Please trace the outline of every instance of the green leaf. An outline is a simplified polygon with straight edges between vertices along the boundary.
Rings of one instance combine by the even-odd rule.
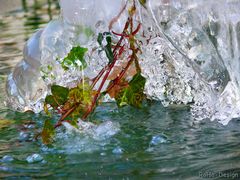
[[[109,64],[113,62],[114,58],[113,52],[112,49],[112,40],[110,36],[107,36],[106,38],[107,44],[104,49],[107,57],[109,60]]]
[[[87,48],[82,48],[84,47],[76,46],[78,47],[73,47],[67,56],[67,57],[64,58],[61,64],[64,69],[67,70],[69,69],[69,66],[73,66],[77,68],[84,69],[87,67],[87,64],[84,58],[85,54],[88,50]]]
[[[68,99],[69,91],[69,89],[58,85],[52,85],[51,88],[52,95],[50,95],[46,96],[45,101],[45,103],[50,105],[54,108],[56,108],[60,105],[64,105]]]
[[[135,107],[140,108],[145,97],[144,92],[143,94],[145,83],[146,83],[146,79],[140,74],[142,73],[137,73],[129,83],[129,86],[126,88],[125,88],[117,94],[116,99],[115,97],[118,106],[121,107],[126,105],[130,105]]]
[[[107,57],[109,60],[109,64],[113,62],[114,59],[114,55],[112,49],[112,42],[111,33],[107,32],[103,32],[105,33],[99,33],[97,40],[99,44],[105,52]],[[104,35],[107,43],[107,45],[103,46],[103,43],[102,43],[104,39]]]
[[[83,83],[80,83],[77,87],[70,89],[69,96],[69,102],[74,105],[74,104],[78,104],[77,108],[75,110],[72,114],[73,117],[79,117],[79,115],[83,115],[90,107],[94,96],[96,92],[93,90],[87,82]]]
[[[104,38],[102,33],[99,33],[98,35],[97,42],[98,42],[101,47],[102,45],[103,38]]]
[[[45,103],[50,105],[54,108],[58,107],[58,103],[57,103],[52,95],[48,95],[45,99]],[[45,110],[45,112],[46,112],[46,111]]]
[[[53,97],[54,97],[58,104],[62,105],[66,102],[68,98],[69,90],[68,88],[57,85],[52,85],[51,90]]]
[[[55,129],[53,125],[51,124],[50,120],[46,120],[44,124],[44,126],[41,134],[43,143],[46,144],[51,144],[53,140],[53,138],[55,134]]]

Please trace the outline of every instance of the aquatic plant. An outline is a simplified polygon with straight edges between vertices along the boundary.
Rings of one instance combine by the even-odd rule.
[[[47,114],[51,115],[50,110],[55,113],[61,116],[57,123],[54,125],[51,124],[50,120],[46,120],[41,134],[43,142],[47,144],[51,143],[55,128],[61,126],[64,122],[68,122],[73,125],[77,125],[77,119],[80,118],[85,121],[100,102],[102,97],[108,94],[111,98],[115,99],[116,103],[120,107],[128,105],[140,108],[145,97],[144,92],[143,93],[146,80],[141,74],[141,67],[140,69],[138,54],[141,53],[141,47],[140,43],[136,38],[140,31],[141,27],[141,22],[135,23],[136,4],[135,0],[133,0],[131,5],[128,10],[128,17],[123,30],[121,33],[111,31],[111,26],[115,23],[116,19],[120,17],[122,12],[127,8],[127,3],[123,8],[117,17],[112,20],[109,25],[110,31],[108,32],[99,33],[97,40],[99,47],[98,51],[104,51],[108,59],[108,63],[99,73],[95,78],[91,79],[83,76],[77,86],[72,88],[64,87],[55,84],[51,86],[51,95],[46,95],[44,109]],[[80,46],[72,48],[68,55],[61,61],[62,68],[66,71],[69,70],[68,66],[74,66],[84,71],[87,65],[84,56],[88,49]],[[141,5],[145,6],[145,1],[140,0]],[[117,37],[117,41],[113,42],[113,37]],[[104,91],[103,86],[107,87]]]

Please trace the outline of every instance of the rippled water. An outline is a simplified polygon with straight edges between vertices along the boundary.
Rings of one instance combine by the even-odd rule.
[[[197,179],[210,177],[219,178],[223,178],[227,176],[231,178],[240,178],[240,154],[239,150],[240,144],[240,119],[232,120],[226,127],[216,122],[204,121],[195,124],[188,107],[176,107],[164,108],[161,104],[154,102],[148,102],[141,111],[128,107],[119,110],[115,105],[110,103],[104,104],[96,110],[92,118],[97,120],[104,121],[110,120],[119,123],[121,131],[116,135],[109,139],[103,142],[98,142],[91,140],[84,142],[78,142],[78,138],[74,137],[61,139],[51,147],[46,147],[39,142],[34,140],[34,136],[41,129],[43,121],[48,118],[41,114],[21,113],[14,112],[4,107],[5,87],[5,81],[7,75],[21,58],[24,43],[36,29],[40,28],[58,13],[56,1],[35,1],[36,5],[31,1],[27,1],[27,3],[13,11],[5,13],[0,15],[0,120],[0,178],[58,178],[62,179],[71,178],[83,178],[90,179],[95,178],[112,179]],[[81,147],[81,143],[83,144],[85,148]]]

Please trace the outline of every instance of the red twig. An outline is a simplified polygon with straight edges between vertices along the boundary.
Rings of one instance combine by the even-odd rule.
[[[119,36],[129,38],[129,35],[125,35],[120,33],[115,33],[117,32],[112,31],[113,34]]]
[[[132,33],[133,36],[137,34],[139,31],[141,27],[141,23],[139,23],[136,29],[136,31],[135,29]]]

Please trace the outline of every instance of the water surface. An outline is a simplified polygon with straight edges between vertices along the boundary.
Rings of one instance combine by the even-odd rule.
[[[210,177],[217,178],[240,178],[240,119],[234,119],[226,127],[216,122],[204,121],[200,123],[195,123],[192,118],[188,106],[164,108],[158,102],[149,102],[140,110],[128,107],[119,110],[113,103],[104,104],[96,110],[92,118],[99,121],[111,120],[120,124],[121,131],[116,135],[102,142],[92,140],[81,142],[74,136],[60,139],[51,147],[46,147],[39,141],[35,141],[34,137],[41,129],[43,122],[47,117],[43,114],[20,113],[10,110],[4,106],[5,92],[5,81],[7,76],[22,57],[22,51],[25,41],[38,29],[44,27],[49,20],[56,18],[59,11],[57,1],[22,1],[17,6],[6,12],[1,11],[0,18],[0,135],[0,178],[28,178],[82,178],[91,179],[96,178],[111,179],[198,179]]]

